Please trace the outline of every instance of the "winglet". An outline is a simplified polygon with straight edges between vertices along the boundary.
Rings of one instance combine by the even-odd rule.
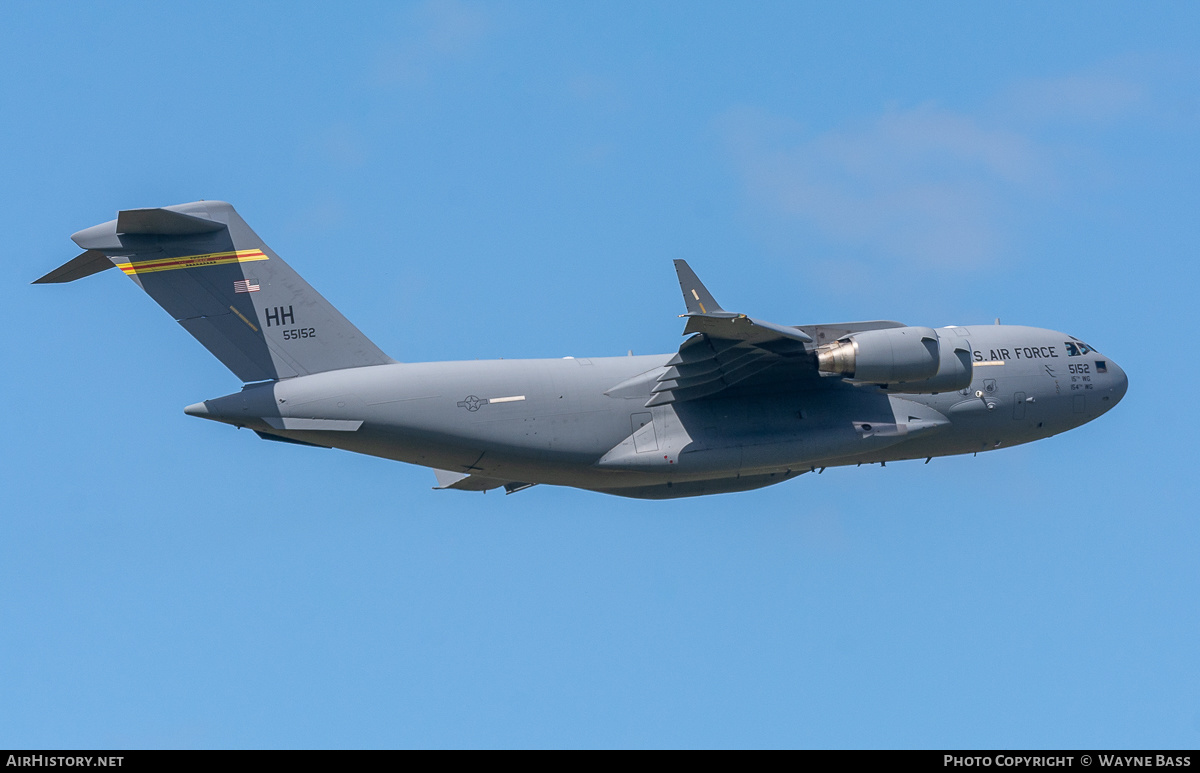
[[[677,259],[674,263],[687,309],[689,314],[708,314],[724,311],[685,260]]]

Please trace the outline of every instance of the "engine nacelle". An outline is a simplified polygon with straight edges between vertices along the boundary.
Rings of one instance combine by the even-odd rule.
[[[817,348],[818,368],[822,374],[841,376],[859,382],[886,385],[898,393],[925,393],[953,391],[965,388],[972,382],[971,354],[965,340],[956,336],[947,336],[927,327],[897,327],[855,333]]]

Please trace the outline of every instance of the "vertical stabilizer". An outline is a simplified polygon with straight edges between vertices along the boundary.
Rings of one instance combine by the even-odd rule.
[[[170,207],[121,211],[117,219],[73,234],[72,239],[87,252],[36,281],[42,283],[70,281],[115,265],[143,289],[226,366],[245,382],[280,379],[332,370],[390,363],[390,359],[259,238],[228,202],[202,201]]]

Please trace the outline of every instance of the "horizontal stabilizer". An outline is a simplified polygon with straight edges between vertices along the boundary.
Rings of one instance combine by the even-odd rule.
[[[149,234],[170,236],[191,235],[214,233],[228,227],[224,224],[210,219],[159,208],[149,208],[119,211],[117,221],[116,232],[120,234]]]
[[[54,270],[33,282],[33,284],[52,283],[64,283],[74,281],[116,266],[102,251],[88,250]]]

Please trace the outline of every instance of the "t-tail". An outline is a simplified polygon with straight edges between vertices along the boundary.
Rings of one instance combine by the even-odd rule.
[[[249,383],[348,368],[385,364],[393,362],[259,238],[228,202],[201,201],[161,208],[119,211],[117,219],[75,233],[71,239],[87,251],[33,283],[66,283],[115,266],[123,271],[241,380]]]

